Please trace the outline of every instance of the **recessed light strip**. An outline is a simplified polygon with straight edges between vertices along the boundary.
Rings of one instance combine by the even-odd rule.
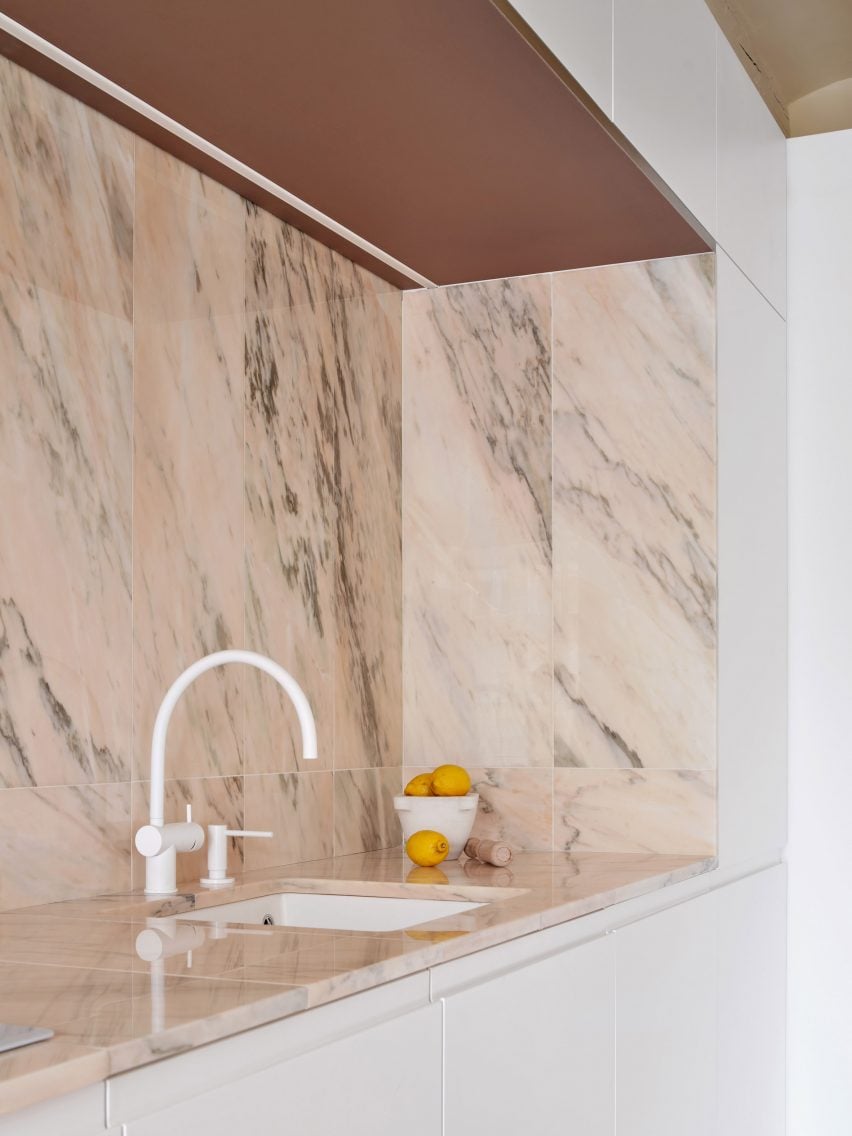
[[[434,283],[413,269],[232,156],[56,46],[0,12],[0,29],[132,110],[285,203],[407,278],[425,287],[435,287]]]

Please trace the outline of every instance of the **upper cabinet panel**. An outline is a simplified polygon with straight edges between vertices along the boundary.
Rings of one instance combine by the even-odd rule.
[[[612,5],[601,0],[514,0],[513,7],[523,18],[595,102],[608,116],[612,116]]]
[[[783,134],[725,38],[718,32],[718,219],[717,238],[728,254],[781,314],[786,313],[786,143]]]
[[[787,438],[786,329],[784,321],[727,256],[718,255],[718,400],[719,702],[719,858],[724,868],[775,854],[786,842],[787,744]]]
[[[715,235],[716,223],[715,156],[716,140],[715,75],[715,23],[702,0],[614,0],[614,42],[613,117],[616,124],[703,225]]]

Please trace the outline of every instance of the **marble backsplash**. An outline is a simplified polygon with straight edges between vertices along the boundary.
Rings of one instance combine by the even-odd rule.
[[[404,756],[406,776],[450,759],[469,766],[482,800],[477,830],[522,848],[706,854],[715,848],[716,683],[715,318],[714,257],[708,254],[406,293],[404,300],[403,496]]]
[[[239,668],[225,668],[199,679],[177,708],[170,731],[166,791],[167,815],[179,817],[190,800],[198,820],[275,830],[275,841],[245,842],[247,868],[377,848],[399,841],[390,799],[401,780],[401,295],[393,288],[19,68],[0,58],[0,502],[0,908],[136,887],[144,867],[132,849],[132,831],[146,816],[152,718],[171,679],[198,656],[226,645],[260,650],[283,662],[304,685],[317,714],[321,759],[303,768],[292,711],[273,684]],[[181,859],[182,879],[198,877],[204,853]]]
[[[190,801],[199,821],[275,830],[275,840],[233,845],[231,862],[253,868],[389,846],[400,838],[391,799],[406,775],[451,759],[469,766],[482,799],[478,829],[526,849],[706,853],[715,846],[715,311],[712,255],[400,293],[392,287],[2,58],[0,62],[0,909],[138,886],[144,874],[131,834],[147,818],[149,745],[154,713],[171,679],[199,655],[241,645],[276,657],[302,681],[317,715],[320,761],[302,765],[295,714],[272,682],[236,667],[205,674],[176,708],[168,740],[166,812],[177,818]],[[179,858],[182,881],[200,876],[205,853]]]

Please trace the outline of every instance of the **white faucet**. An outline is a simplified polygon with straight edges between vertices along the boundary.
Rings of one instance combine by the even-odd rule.
[[[181,696],[196,678],[212,668],[229,663],[237,662],[256,667],[274,678],[290,697],[296,710],[301,729],[303,759],[311,760],[317,759],[317,744],[315,720],[305,693],[289,672],[266,656],[243,650],[223,650],[206,656],[190,666],[175,680],[167,692],[157,713],[153,732],[151,752],[150,820],[137,831],[135,841],[137,849],[146,859],[146,895],[176,895],[176,852],[191,851],[204,846],[204,832],[200,825],[193,823],[188,805],[186,822],[164,824],[165,745],[171,715]]]

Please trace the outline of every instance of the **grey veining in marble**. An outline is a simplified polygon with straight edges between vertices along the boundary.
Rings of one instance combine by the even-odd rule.
[[[711,254],[559,274],[554,277],[554,743],[556,766],[712,769],[715,764],[716,571],[715,564],[715,337],[714,258]]]
[[[130,630],[132,333],[130,318],[133,176],[131,135],[87,111],[6,60],[0,59],[0,351],[3,361],[0,412],[0,786],[44,786],[120,780],[128,775],[130,754]]]
[[[298,677],[312,705],[318,728],[319,764],[309,768],[332,767],[333,757],[335,613],[333,544],[335,521],[335,360],[333,336],[334,292],[331,251],[263,211],[247,206],[245,512],[246,536],[246,630],[248,647],[283,661]],[[302,769],[298,724],[291,703],[265,675],[246,675],[247,718],[246,769],[252,774]]]
[[[336,304],[334,334],[337,377],[335,392],[336,432],[335,471],[336,494],[335,557],[336,645],[334,726],[336,769],[402,765],[402,662],[401,411],[401,296],[399,291],[339,255],[334,258]]]
[[[551,765],[551,437],[550,282],[548,277],[533,277],[419,292],[405,297],[404,538],[405,570],[405,760],[409,765],[429,765],[452,759],[476,765],[543,766]]]

